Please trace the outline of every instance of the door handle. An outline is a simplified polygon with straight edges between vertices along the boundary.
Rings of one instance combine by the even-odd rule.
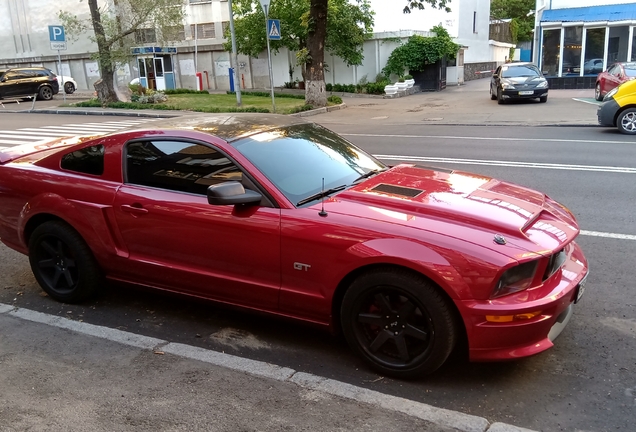
[[[132,205],[121,205],[121,209],[122,211],[130,213],[134,215],[138,215],[147,214],[148,210],[142,207],[141,204],[134,204]]]

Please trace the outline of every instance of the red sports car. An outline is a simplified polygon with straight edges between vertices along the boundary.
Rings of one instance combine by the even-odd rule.
[[[55,300],[75,303],[95,294],[104,278],[157,288],[289,317],[342,331],[353,350],[381,373],[398,377],[420,376],[438,369],[460,341],[467,341],[471,361],[517,359],[547,350],[567,323],[582,294],[589,267],[575,239],[580,231],[572,212],[540,192],[479,175],[409,164],[388,167],[328,129],[301,120],[277,115],[235,114],[172,119],[157,129],[135,129],[98,137],[62,139],[39,145],[18,146],[0,151],[0,236],[4,244],[27,255],[38,283]]]
[[[597,77],[595,89],[595,99],[598,101],[602,101],[605,95],[614,88],[625,82],[636,78],[636,63],[615,63],[609,67],[606,71],[600,73]]]

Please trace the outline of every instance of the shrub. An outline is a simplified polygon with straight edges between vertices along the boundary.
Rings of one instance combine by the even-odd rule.
[[[332,91],[333,87],[333,84],[329,83],[327,83],[326,86],[326,91]]]
[[[327,101],[332,103],[335,104],[342,104],[342,98],[338,96],[332,95],[327,98]]]
[[[290,111],[290,113],[296,113],[311,110],[313,109],[313,106],[308,104],[305,104],[305,105],[298,107],[295,108]]]
[[[367,93],[372,94],[384,94],[384,89],[386,85],[390,84],[389,80],[384,80],[379,82],[371,83],[367,84],[366,89]]]

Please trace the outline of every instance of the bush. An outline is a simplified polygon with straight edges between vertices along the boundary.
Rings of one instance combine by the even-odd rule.
[[[326,91],[332,91],[333,87],[333,84],[329,83],[327,83],[326,86]]]
[[[327,98],[327,101],[332,103],[335,104],[342,104],[342,98],[341,98],[338,96],[332,95]]]
[[[144,95],[134,94],[131,95],[131,102],[136,102],[142,104],[154,104],[167,101],[168,97],[164,93],[160,92],[156,92],[149,89]]]
[[[386,85],[390,84],[390,82],[386,79],[383,81],[372,83],[367,84],[366,89],[367,93],[372,94],[384,94],[384,89]]]
[[[291,89],[295,88],[296,87],[296,83],[294,82],[285,82],[284,84],[284,88]]]
[[[312,110],[313,108],[313,106],[308,104],[305,104],[304,106],[298,107],[295,108],[290,111],[291,114],[305,111]]]

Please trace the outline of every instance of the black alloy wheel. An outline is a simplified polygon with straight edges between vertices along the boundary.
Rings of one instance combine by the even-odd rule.
[[[51,100],[53,97],[53,90],[50,86],[46,85],[45,85],[40,88],[40,89],[38,93],[38,97],[43,100]]]
[[[76,90],[75,85],[71,82],[65,82],[64,85],[64,90],[66,94],[72,94]]]
[[[425,279],[402,270],[389,270],[367,273],[355,281],[344,296],[341,312],[341,320],[344,334],[350,346],[372,367],[385,375],[400,378],[408,378],[421,376],[434,372],[445,362],[455,345],[457,337],[457,330],[451,309],[437,287]]]
[[[490,96],[491,100],[496,100],[497,98],[497,97],[492,91],[492,85],[490,85]]]
[[[544,96],[539,98],[539,102],[544,103],[546,103],[548,99],[548,96]]]
[[[29,243],[29,261],[36,280],[45,292],[54,299],[62,302],[71,303],[79,302],[95,294],[101,283],[101,273],[93,255],[88,246],[77,232],[66,223],[59,221],[48,221],[37,227],[31,235]]]
[[[500,105],[504,104],[504,100],[502,95],[502,91],[501,88],[498,88],[497,91],[497,101],[499,105]]]

